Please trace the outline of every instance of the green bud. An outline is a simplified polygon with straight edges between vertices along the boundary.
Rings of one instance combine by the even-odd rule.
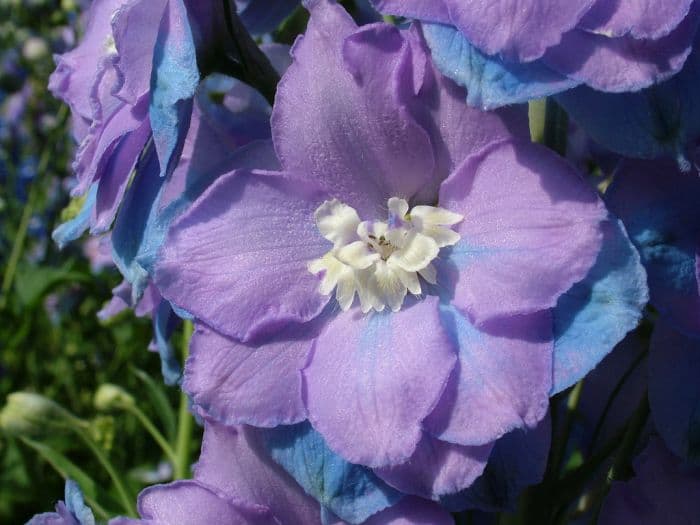
[[[135,400],[130,394],[120,387],[116,385],[107,383],[108,384],[102,384],[97,390],[94,397],[94,406],[101,411],[106,411],[116,409],[123,409],[135,405]]]
[[[15,392],[7,395],[7,403],[0,412],[0,428],[9,434],[15,435],[34,436],[46,434],[47,431],[61,426],[65,427],[71,424],[78,423],[80,421],[59,405],[47,398],[38,394],[26,392]]]

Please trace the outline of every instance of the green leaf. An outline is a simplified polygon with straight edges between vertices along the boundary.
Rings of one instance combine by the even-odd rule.
[[[171,443],[174,442],[176,433],[176,419],[174,410],[164,390],[163,385],[153,380],[150,375],[140,369],[132,368],[133,374],[146,385],[149,396],[154,407],[164,427],[166,436]]]
[[[96,483],[92,478],[65,456],[61,453],[50,447],[44,444],[22,436],[21,441],[34,450],[44,459],[63,477],[72,479],[78,483],[86,498],[96,499],[97,489]]]
[[[58,285],[66,283],[85,282],[89,282],[89,278],[83,274],[72,270],[68,267],[59,268],[43,267],[24,266],[18,272],[15,279],[15,289],[17,296],[22,304],[29,307],[33,307],[37,305],[42,298],[51,290]]]

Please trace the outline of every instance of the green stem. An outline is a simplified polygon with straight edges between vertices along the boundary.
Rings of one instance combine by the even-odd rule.
[[[177,460],[175,464],[175,479],[184,479],[190,477],[190,465],[191,461],[190,456],[192,435],[194,420],[189,410],[189,399],[183,391],[180,395],[180,402],[178,414],[178,426],[175,451]],[[183,323],[183,341],[182,346],[183,364],[186,360],[189,353],[189,342],[193,332],[193,325],[191,321],[185,320]]]
[[[583,381],[579,381],[571,391],[567,400],[567,409],[564,417],[563,428],[558,440],[552,456],[550,465],[552,478],[553,480],[558,479],[561,470],[561,466],[568,442],[570,433],[575,419],[575,415],[580,401],[583,388]]]
[[[533,141],[544,145],[563,156],[566,154],[568,138],[568,117],[565,111],[551,98],[530,101],[529,110],[531,137]]]
[[[178,457],[174,450],[162,434],[142,411],[135,405],[129,405],[122,407],[126,410],[133,414],[141,423],[147,431],[153,438],[160,447],[174,467],[178,462]]]
[[[276,90],[280,77],[268,59],[248,32],[237,14],[236,4],[228,0],[222,0],[225,13],[224,19],[239,62],[241,79],[257,89],[268,101],[272,105],[274,101]]]
[[[77,434],[85,443],[108,474],[112,480],[114,484],[124,509],[128,516],[136,517],[137,513],[132,498],[129,494],[124,483],[105,454],[100,448],[84,430],[73,429]]]

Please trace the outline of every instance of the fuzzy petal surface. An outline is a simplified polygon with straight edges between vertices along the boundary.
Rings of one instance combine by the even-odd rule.
[[[155,281],[165,297],[221,333],[242,340],[249,339],[268,325],[278,326],[291,322],[303,322],[317,317],[329,299],[318,292],[318,279],[308,271],[306,264],[329,250],[328,242],[318,233],[314,220],[314,212],[325,196],[304,180],[290,180],[279,174],[263,174],[240,171],[221,176],[176,222],[169,232],[156,267]]]
[[[559,45],[550,49],[542,59],[551,68],[568,77],[582,82],[596,90],[614,93],[639,90],[667,79],[681,70],[691,50],[700,17],[696,14],[700,8],[696,3],[692,12],[673,32],[657,40],[637,40],[630,36],[611,38],[578,29],[566,34]]]
[[[292,525],[321,525],[319,504],[305,493],[295,480],[271,459],[264,447],[260,433],[249,427],[228,427],[214,423],[206,422],[200,458],[195,467],[195,479],[204,484],[217,490],[230,497],[269,508],[280,523]]]
[[[308,326],[304,324],[292,327],[270,341],[262,344],[250,345],[243,344],[219,334],[203,325],[198,325],[191,343],[191,353],[186,366],[183,388],[190,396],[194,404],[206,413],[208,417],[229,425],[246,423],[260,427],[271,427],[283,424],[293,424],[306,419],[306,410],[302,397],[302,381],[301,372],[308,360],[315,334],[311,333]]]
[[[466,217],[456,228],[462,239],[453,247],[449,259],[456,271],[453,304],[466,312],[478,324],[497,317],[526,314],[554,306],[561,294],[585,277],[597,258],[602,241],[601,222],[606,216],[606,210],[595,193],[570,165],[542,147],[522,142],[501,144],[467,160],[441,187],[439,205]]]
[[[423,23],[424,33],[436,65],[445,74],[467,90],[466,99],[469,105],[484,110],[488,110],[514,104],[524,103],[530,100],[556,94],[579,85],[580,81],[569,78],[549,67],[540,60],[527,63],[507,62],[497,55],[487,55],[468,41],[462,33],[454,26],[445,24]]]
[[[283,426],[264,431],[266,445],[273,459],[295,478],[308,494],[312,495],[324,508],[350,524],[361,524],[369,517],[399,501],[403,495],[384,483],[370,470],[363,466],[350,463],[329,449],[323,438],[307,421],[293,426]]]
[[[375,469],[375,473],[388,484],[405,493],[436,500],[443,496],[462,491],[471,485],[484,471],[493,445],[489,444],[475,447],[467,447],[444,442],[424,433],[414,453],[408,461],[400,465]]]
[[[505,319],[491,324],[487,332],[477,328],[457,309],[449,305],[441,305],[441,323],[459,349],[459,359],[446,390],[434,411],[425,422],[426,429],[441,440],[463,445],[487,445],[515,428],[534,428],[546,414],[552,379],[552,350],[551,317],[548,312]]]
[[[442,393],[456,360],[455,347],[440,323],[436,297],[427,297],[395,313],[384,312],[364,316],[357,308],[340,314],[328,324],[316,341],[313,357],[304,374],[310,420],[331,448],[352,462],[377,467],[404,462],[411,456],[421,438],[421,422],[432,410]]]
[[[638,253],[630,241],[621,222],[614,218],[604,223],[604,237],[602,249],[595,264],[585,279],[575,285],[560,298],[554,310],[554,382],[551,394],[556,394],[576,383],[595,367],[640,321],[649,296],[646,274]]]
[[[499,54],[512,61],[528,62],[540,58],[548,48],[559,43],[563,34],[575,27],[579,21],[593,4],[595,0],[496,0],[489,2],[477,0],[445,0],[453,24],[477,47],[490,55]]]
[[[272,119],[273,141],[284,169],[314,179],[330,194],[356,209],[362,218],[373,219],[382,216],[388,197],[410,198],[432,181],[434,164],[432,147],[427,133],[409,113],[404,97],[413,96],[414,74],[412,53],[416,51],[394,26],[370,25],[359,30],[341,6],[325,1],[311,2],[311,17],[306,33],[298,39],[292,50],[294,61],[279,84]]]
[[[650,0],[596,0],[595,4],[586,14],[579,25],[582,29],[612,37],[622,36],[627,34],[637,39],[658,39],[668,34],[680,24],[687,15],[694,0],[680,0],[661,2]]]
[[[666,156],[674,158],[686,155],[700,136],[700,98],[696,87],[700,81],[700,51],[696,47],[680,72],[664,82],[640,91],[631,93],[605,93],[583,86],[556,96],[557,100],[567,112],[594,140],[608,149],[628,157],[652,158]]]

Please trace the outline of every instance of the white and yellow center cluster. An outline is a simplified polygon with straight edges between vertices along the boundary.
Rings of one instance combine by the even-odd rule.
[[[355,209],[335,199],[324,202],[315,212],[316,224],[322,235],[333,244],[333,248],[321,258],[311,261],[307,267],[312,274],[323,274],[320,286],[320,294],[329,295],[335,290],[336,298],[342,310],[348,310],[358,294],[362,311],[366,313],[372,310],[383,311],[387,305],[393,311],[399,311],[408,292],[415,295],[422,294],[419,276],[430,284],[436,284],[436,270],[432,263],[442,247],[451,246],[459,242],[460,236],[450,228],[463,220],[462,216],[442,208],[422,205],[413,207],[410,211],[406,200],[394,197],[388,199],[389,221],[361,221]]]

